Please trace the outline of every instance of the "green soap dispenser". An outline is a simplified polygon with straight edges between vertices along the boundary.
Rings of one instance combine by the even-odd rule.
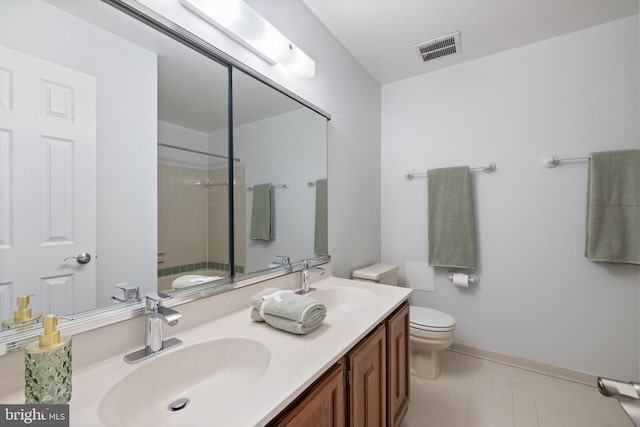
[[[32,310],[28,307],[31,295],[17,296],[17,309],[14,313],[13,319],[7,319],[2,322],[2,330],[7,330],[32,325],[40,321],[42,315],[33,315]]]
[[[26,347],[25,360],[25,404],[61,404],[68,403],[71,398],[72,381],[71,368],[71,336],[61,336],[60,331],[56,330],[58,316],[49,314],[43,317],[44,332],[39,337],[39,341],[34,342]]]

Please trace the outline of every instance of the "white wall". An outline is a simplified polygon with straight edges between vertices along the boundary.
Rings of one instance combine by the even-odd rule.
[[[2,22],[1,44],[96,77],[98,106],[97,131],[97,260],[97,306],[103,306],[111,303],[111,295],[117,294],[116,283],[127,281],[140,284],[142,293],[149,292],[157,288],[156,231],[157,86],[156,55],[47,4],[30,1],[5,1],[2,5],[11,11]],[[135,206],[123,202],[137,200]]]
[[[593,263],[583,257],[587,174],[587,162],[568,163],[551,170],[541,166],[540,159],[550,153],[563,157],[584,156],[593,151],[640,148],[639,116],[638,18],[634,16],[383,86],[382,91],[382,261],[400,265],[403,281],[405,260],[424,261],[427,257],[426,177],[407,182],[403,173],[459,165],[477,165],[492,159],[499,169],[493,174],[473,173],[481,285],[470,290],[457,289],[446,280],[446,268],[436,273],[436,292],[414,292],[413,303],[446,311],[457,319],[457,342],[593,374],[628,379],[638,379],[639,341],[639,268]]]
[[[316,61],[316,76],[308,80],[300,80],[279,66],[273,67],[188,11],[177,2],[167,2],[159,0],[141,0],[142,3],[168,17],[210,43],[330,113],[333,117],[328,126],[329,230],[329,251],[333,258],[334,275],[348,277],[353,269],[380,260],[380,86],[329,32],[300,0],[258,1],[251,0],[246,2]]]

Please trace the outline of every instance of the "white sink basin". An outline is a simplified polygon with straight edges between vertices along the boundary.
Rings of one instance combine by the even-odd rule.
[[[307,295],[317,300],[324,304],[329,312],[332,311],[351,312],[363,310],[371,306],[376,300],[376,295],[371,291],[353,287],[338,287],[334,288],[319,289]]]
[[[216,410],[234,402],[235,397],[241,396],[243,389],[249,387],[260,379],[269,366],[271,358],[270,351],[258,341],[244,338],[226,338],[213,340],[174,350],[140,363],[139,367],[118,382],[105,395],[98,406],[98,417],[105,425],[114,427],[135,426],[150,426],[205,425],[215,418]],[[179,399],[188,399],[189,403],[181,409],[173,411],[168,407],[172,404],[178,407],[183,406]]]

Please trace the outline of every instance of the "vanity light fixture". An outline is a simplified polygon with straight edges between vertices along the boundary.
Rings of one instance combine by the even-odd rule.
[[[315,73],[315,62],[300,49],[290,41],[272,25],[242,0],[179,0],[181,4],[215,27],[259,56],[271,65],[280,64],[299,77],[306,79],[313,77]]]

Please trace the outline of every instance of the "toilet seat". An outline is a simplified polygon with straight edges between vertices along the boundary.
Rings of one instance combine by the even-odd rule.
[[[454,318],[448,314],[440,311],[428,308],[415,306],[410,306],[410,313],[409,318],[410,328],[418,330],[434,332],[446,332],[455,329],[456,322]]]

